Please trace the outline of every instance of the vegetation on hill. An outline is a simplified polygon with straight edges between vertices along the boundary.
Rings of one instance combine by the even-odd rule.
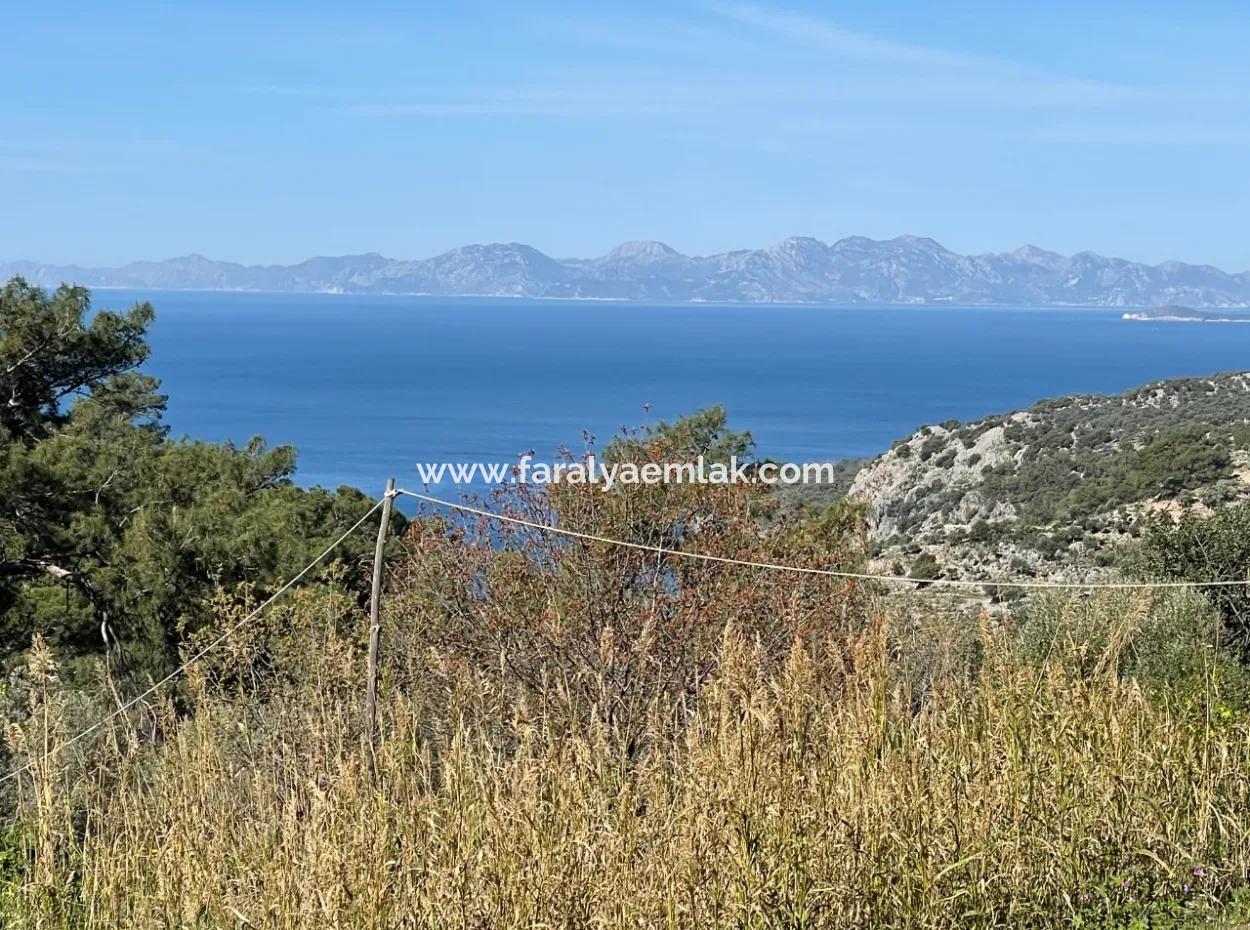
[[[1243,468],[1250,460],[1250,374],[1231,374],[1158,382],[1117,396],[1079,395],[1044,401],[1024,410],[967,423],[951,422],[923,428],[858,472],[848,493],[870,504],[874,541],[884,559],[898,558],[926,551],[948,566],[1037,574],[1068,566],[1085,569],[1113,562],[1118,545],[1138,536],[1150,513],[1169,508],[1209,510],[1250,496]]]

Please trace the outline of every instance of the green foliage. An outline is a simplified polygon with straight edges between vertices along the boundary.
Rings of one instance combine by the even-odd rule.
[[[89,308],[89,293],[83,288],[63,286],[49,299],[41,290],[16,277],[0,289],[0,390],[6,401],[0,409],[0,426],[6,441],[17,441],[29,445],[48,434],[52,427],[64,422],[67,401],[114,383],[114,379],[140,365],[149,353],[143,336],[155,313],[149,304],[140,304],[124,315],[101,311],[84,324]],[[144,379],[143,389],[155,385],[150,379]]]
[[[413,559],[393,563],[403,598],[389,597],[378,751],[366,752],[359,739],[360,617],[340,598],[312,589],[283,604],[279,627],[294,634],[279,674],[252,690],[229,674],[272,646],[254,627],[215,658],[187,717],[157,716],[160,743],[138,746],[128,722],[101,733],[98,763],[80,778],[70,775],[77,756],[42,751],[63,694],[51,673],[43,704],[10,727],[35,768],[14,819],[29,825],[20,847],[33,867],[0,877],[0,906],[13,926],[150,928],[240,926],[249,915],[273,927],[902,927],[1123,928],[1188,926],[1228,900],[1232,927],[1250,861],[1250,724],[1204,700],[1179,701],[1121,677],[1128,624],[1152,623],[1135,595],[1100,599],[1101,617],[1067,618],[1110,634],[1075,665],[1061,649],[1041,664],[1020,661],[1009,628],[921,610],[915,627],[884,619],[876,604],[842,599],[836,584],[772,580],[721,568],[682,578],[639,578],[640,555],[573,545],[549,552],[572,571],[520,551],[475,546],[424,523],[414,526]],[[639,679],[676,657],[655,642],[680,617],[719,627],[688,676],[639,695]],[[581,650],[569,631],[603,607],[645,622],[635,637],[614,621]],[[786,631],[811,626],[811,635],[768,644],[755,634],[779,618]],[[602,503],[584,495],[569,502],[584,517]],[[1067,630],[1063,613],[1046,619]]]
[[[936,558],[931,553],[921,553],[914,561],[908,577],[914,579],[922,581],[930,581],[941,577],[941,567]]]
[[[1146,437],[1139,446],[1126,448],[1113,455],[1098,450],[1075,450],[1052,442],[1033,447],[1018,467],[995,471],[986,477],[985,488],[991,499],[1011,502],[1020,509],[1023,518],[1030,522],[1079,521],[1132,502],[1156,496],[1170,497],[1228,477],[1232,465],[1229,446],[1212,441],[1207,427],[1193,426],[1172,429]]]
[[[169,440],[161,420],[165,402],[157,382],[137,369],[148,355],[145,333],[154,311],[144,303],[125,313],[93,312],[85,289],[64,286],[51,295],[16,278],[0,289],[0,438],[0,646],[10,663],[38,632],[72,655],[102,650],[101,628],[107,621],[135,672],[159,670],[175,653],[183,636],[208,621],[203,604],[209,595],[247,583],[266,588],[298,570],[370,505],[358,491],[303,491],[293,485],[294,453],[289,447],[267,448],[259,438],[243,446]],[[347,558],[363,559],[368,542],[353,540]]]
[[[856,475],[867,463],[868,459],[842,459],[831,463],[833,472],[828,483],[807,483],[773,486],[772,493],[780,505],[776,517],[788,517],[797,511],[806,516],[823,511],[846,496]]]
[[[1250,578],[1250,503],[1223,508],[1205,516],[1190,512],[1174,521],[1164,515],[1147,522],[1132,568],[1143,576],[1188,581],[1240,581]],[[1250,655],[1250,592],[1247,585],[1227,585],[1201,589],[1217,608],[1232,642]]]
[[[9,888],[23,884],[28,880],[31,869],[29,850],[31,846],[30,825],[22,822],[11,822],[0,829],[0,888]],[[4,916],[4,899],[0,896],[0,919]]]
[[[1107,591],[1086,599],[1068,592],[1032,595],[1014,615],[1015,642],[1022,658],[1037,665],[1055,664],[1071,675],[1086,678],[1102,673],[1135,679],[1151,690],[1190,703],[1204,700],[1208,689],[1216,689],[1225,703],[1245,709],[1250,691],[1250,679],[1220,642],[1220,616],[1200,593],[1184,589],[1166,589],[1157,591]]]
[[[919,457],[921,461],[927,461],[940,451],[944,447],[945,443],[944,437],[939,435],[930,435],[920,447]]]
[[[754,450],[754,441],[749,431],[732,431],[727,428],[727,412],[719,403],[672,422],[659,421],[656,426],[616,438],[605,448],[603,457],[610,461],[649,461],[661,458],[670,461],[690,461],[702,456],[706,463],[728,463],[732,457],[742,462],[749,461]]]
[[[1174,430],[1149,437],[1142,446],[1117,457],[1105,458],[1105,467],[1086,467],[1084,480],[1056,507],[1059,514],[1084,515],[1107,510],[1123,504],[1153,496],[1170,497],[1229,476],[1231,465],[1230,449],[1212,442],[1205,428],[1201,426]]]
[[[986,521],[982,519],[977,519],[970,525],[968,533],[968,541],[978,543],[985,542],[991,539],[993,534],[990,524]]]
[[[852,567],[861,571],[864,567],[862,560],[868,550],[868,507],[861,502],[845,498],[839,498],[815,514],[805,514],[802,519],[791,521],[778,533],[787,551],[809,558],[835,553],[854,560]]]

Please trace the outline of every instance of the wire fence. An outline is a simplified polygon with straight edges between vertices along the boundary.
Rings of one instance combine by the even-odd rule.
[[[1201,581],[1047,581],[1000,578],[959,579],[921,579],[895,575],[854,572],[739,559],[616,539],[527,520],[405,489],[399,489],[399,494],[429,503],[496,521],[520,526],[551,534],[664,555],[761,569],[831,577],[852,580],[911,585],[939,586],[980,590],[1014,588],[1068,590],[1128,590],[1244,586],[1250,585],[1250,579]]]
[[[52,749],[49,754],[59,753],[75,745],[110,722],[122,716],[127,712],[185,673],[192,665],[202,659],[262,614],[271,605],[294,586],[364,524],[383,505],[383,500],[379,500],[355,523],[301,570],[287,581],[263,602],[253,610],[183,661],[178,667],[138,695],[123,703],[115,710]],[[32,767],[33,762],[28,762],[0,777],[0,786],[18,777]]]
[[[254,620],[306,576],[377,513],[387,499],[402,495],[432,505],[557,536],[673,557],[746,567],[751,569],[823,576],[856,581],[984,590],[992,589],[1105,590],[1135,590],[1250,586],[1250,579],[1218,579],[1206,581],[1045,581],[1002,578],[954,579],[919,579],[902,576],[837,570],[740,559],[623,540],[524,519],[398,487],[375,502],[370,509],[302,569],[290,578],[262,603],[179,664],[173,671],[96,722],[50,750],[48,754],[56,754],[72,747],[142,702],[178,678]],[[33,767],[32,760],[0,776],[0,786],[15,779]]]

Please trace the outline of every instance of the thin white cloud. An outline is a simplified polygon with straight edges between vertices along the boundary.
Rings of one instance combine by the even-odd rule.
[[[1139,96],[1142,90],[1133,86],[1053,74],[1000,58],[930,47],[883,38],[848,29],[833,21],[751,3],[707,0],[707,8],[730,20],[793,44],[828,52],[849,65],[879,64],[906,70],[908,74],[922,76],[908,88],[919,99],[933,98],[944,86],[979,101],[1014,101],[1024,105],[1099,105]]]
[[[283,99],[285,105],[310,107],[331,115],[371,119],[455,120],[688,121],[684,129],[736,135],[778,139],[797,145],[804,134],[794,126],[826,127],[816,135],[955,133],[961,138],[987,133],[1043,143],[1101,139],[1122,143],[1177,142],[1168,131],[1115,130],[1113,123],[1147,125],[1154,119],[1195,123],[1183,137],[1205,144],[1239,144],[1240,132],[1229,130],[1225,107],[1244,112],[1243,101],[1230,90],[1218,101],[1220,89],[1179,84],[1136,85],[1057,74],[1004,59],[936,48],[857,32],[832,21],[742,0],[706,0],[704,8],[715,15],[698,23],[675,20],[642,23],[636,20],[568,17],[542,22],[537,31],[551,43],[545,56],[523,64],[511,84],[491,86],[331,87],[258,83],[236,87],[237,92]]]
[[[329,97],[322,101],[327,111],[362,117],[486,118],[491,116],[584,119],[590,120],[683,115],[741,119],[747,116],[769,123],[784,119],[845,120],[881,119],[881,107],[890,107],[893,118],[901,121],[930,116],[938,108],[954,123],[983,122],[988,112],[1095,112],[1136,99],[1132,89],[1070,81],[988,80],[969,74],[883,77],[854,73],[833,77],[801,74],[785,77],[709,76],[641,78],[623,73],[616,81],[592,72],[569,72],[558,83],[464,89],[450,96],[429,88],[404,94],[381,92],[350,102]]]
[[[851,30],[831,21],[760,6],[755,4],[712,0],[707,5],[709,9],[742,24],[755,27],[797,44],[817,47],[845,58],[886,63],[964,68],[984,66],[992,60],[877,37]]]

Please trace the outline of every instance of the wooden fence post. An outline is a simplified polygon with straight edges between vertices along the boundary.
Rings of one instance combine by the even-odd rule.
[[[368,763],[372,770],[377,743],[377,702],[379,671],[380,625],[380,609],[384,564],[384,550],[395,493],[395,479],[389,478],[383,503],[374,557],[370,606],[370,624],[369,631],[365,709],[365,736],[368,752]]]

